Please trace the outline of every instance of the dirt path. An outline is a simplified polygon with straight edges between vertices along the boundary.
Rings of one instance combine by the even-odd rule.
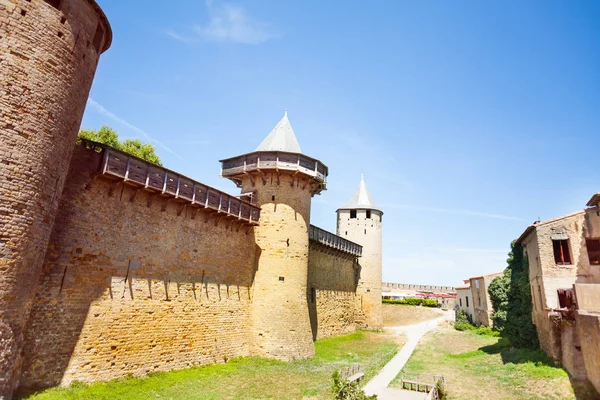
[[[394,329],[397,334],[405,334],[408,338],[407,342],[396,356],[386,364],[380,372],[363,387],[364,391],[369,395],[377,394],[381,400],[392,398],[402,399],[402,390],[388,388],[389,385],[402,369],[410,357],[422,337],[431,330],[436,328],[441,321],[454,319],[454,311],[447,311],[440,317],[427,321],[412,325],[405,326],[389,327],[386,329]],[[408,393],[403,398],[413,398]]]

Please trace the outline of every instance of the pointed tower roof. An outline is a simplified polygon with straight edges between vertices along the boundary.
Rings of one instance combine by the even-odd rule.
[[[301,149],[287,116],[287,109],[283,117],[264,140],[260,144],[255,151],[281,151],[293,153],[301,153]]]
[[[379,210],[374,201],[365,184],[363,175],[361,173],[361,180],[358,188],[352,199],[347,203],[339,209],[374,209]]]

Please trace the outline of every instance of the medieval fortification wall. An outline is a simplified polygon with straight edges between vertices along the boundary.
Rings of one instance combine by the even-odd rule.
[[[20,389],[25,390],[69,383],[75,380],[87,382],[189,367],[195,365],[226,362],[229,358],[260,354],[264,341],[275,329],[263,333],[253,320],[258,319],[268,321],[275,317],[271,309],[280,304],[290,312],[279,315],[282,329],[295,330],[295,319],[305,318],[299,323],[307,325],[301,335],[308,335],[311,350],[313,340],[354,331],[362,314],[361,297],[357,290],[361,265],[356,256],[312,241],[303,249],[307,262],[302,290],[297,297],[306,303],[293,304],[294,294],[280,287],[293,280],[303,280],[290,266],[287,239],[259,246],[256,235],[262,231],[222,220],[213,211],[192,209],[127,184],[98,175],[105,153],[77,144],[74,153],[44,262],[24,341]],[[257,281],[258,261],[271,245],[283,268],[279,271],[267,270],[273,281],[259,286]],[[262,206],[260,222],[264,225],[265,210],[284,212],[284,206],[272,204]],[[262,302],[257,302],[257,290],[264,292]],[[293,346],[280,339],[277,344],[285,348]],[[291,233],[278,224],[269,228]],[[261,240],[270,240],[268,233]]]
[[[286,115],[254,152],[222,161],[222,175],[232,180],[253,202],[247,202],[103,145],[86,142],[74,145],[99,55],[111,45],[111,31],[107,19],[93,0],[0,0],[0,85],[0,130],[0,398],[9,399],[16,388],[23,391],[77,381],[87,382],[226,361],[233,357],[257,355],[286,360],[313,356],[315,339],[346,333],[360,327],[381,328],[381,211],[376,208],[362,181],[354,200],[338,211],[338,225],[343,219],[349,240],[310,225],[311,198],[325,189],[328,170],[322,162],[302,154]],[[374,220],[365,220],[365,209],[373,210]],[[361,223],[354,222],[356,211],[361,215]],[[367,196],[371,202],[356,201]]]

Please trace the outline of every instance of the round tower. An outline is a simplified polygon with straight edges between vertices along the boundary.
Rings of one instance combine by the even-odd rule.
[[[242,189],[242,194],[261,207],[259,225],[253,228],[259,252],[253,288],[252,309],[253,333],[253,354],[285,360],[305,358],[315,355],[307,303],[307,285],[311,196],[325,190],[327,167],[318,160],[303,155],[287,116],[287,111],[284,116],[254,152],[222,161],[222,176],[231,179]]]
[[[342,207],[337,210],[337,231],[338,235],[363,246],[362,256],[359,260],[360,268],[360,278],[356,291],[359,296],[362,321],[357,321],[361,327],[369,329],[379,329],[383,327],[381,290],[382,282],[382,220],[383,212],[377,207],[370,194],[361,175],[361,180],[358,188],[353,198]]]
[[[0,130],[0,239],[0,355],[0,398],[9,398],[17,382],[18,362],[24,330],[40,274],[42,264],[78,131],[100,54],[108,48],[111,42],[111,31],[107,18],[94,0],[2,0],[0,4]]]

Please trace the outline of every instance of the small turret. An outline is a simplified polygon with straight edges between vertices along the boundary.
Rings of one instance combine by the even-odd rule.
[[[254,152],[222,161],[222,176],[231,180],[242,189],[242,194],[261,207],[260,224],[254,228],[256,243],[260,251],[253,289],[252,310],[254,354],[286,360],[297,358],[305,358],[314,355],[314,349],[307,302],[307,289],[310,213],[311,197],[325,189],[328,168],[319,161],[302,154],[286,112],[284,116]]]
[[[381,300],[382,264],[382,219],[383,213],[376,205],[366,186],[362,174],[358,190],[350,201],[337,210],[337,234],[363,246],[362,256],[359,261],[361,268],[357,292],[360,297],[361,302],[360,306],[364,320],[360,321],[363,328],[374,329],[379,329],[383,326]]]

